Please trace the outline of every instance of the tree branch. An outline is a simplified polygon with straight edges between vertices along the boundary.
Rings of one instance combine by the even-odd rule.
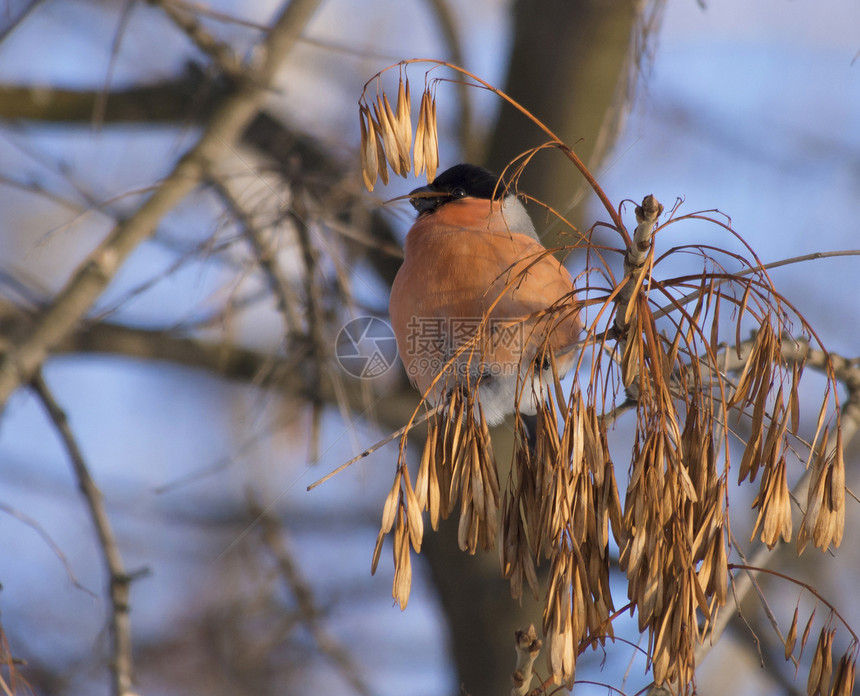
[[[241,79],[243,66],[230,45],[218,40],[202,26],[194,14],[168,0],[151,0],[152,3],[158,5],[162,10],[181,31],[186,34],[198,49],[212,59],[223,74],[235,78]]]
[[[192,191],[202,179],[209,165],[232,146],[261,106],[277,69],[316,9],[321,0],[293,0],[280,14],[265,42],[263,56],[259,66],[246,81],[237,86],[214,113],[207,127],[195,146],[181,158],[174,168],[136,212],[116,226],[113,230],[77,269],[51,305],[42,315],[33,330],[0,358],[0,409],[4,406],[11,394],[23,383],[29,382],[52,349],[74,330],[81,318],[102,292],[125,260],[138,245],[152,235],[161,219]]]
[[[41,374],[37,371],[32,381],[32,386],[58,432],[69,455],[78,484],[85,500],[97,534],[99,545],[107,571],[109,598],[111,607],[110,616],[112,692],[116,696],[133,696],[133,663],[130,616],[130,582],[140,574],[130,575],[124,570],[122,557],[105,508],[102,494],[92,477],[75,438],[69,426],[66,414],[56,401]]]
[[[250,499],[249,504],[250,511],[254,520],[259,526],[264,544],[276,561],[279,573],[296,602],[300,618],[311,635],[319,651],[329,660],[355,692],[364,696],[370,696],[372,692],[361,676],[350,654],[325,630],[321,620],[321,613],[315,602],[312,587],[302,576],[287,546],[285,536],[278,521],[256,500]]]
[[[533,677],[533,665],[539,654],[543,643],[538,639],[534,625],[530,625],[528,629],[515,631],[515,647],[517,655],[517,661],[515,670],[512,676],[512,685],[511,696],[526,696],[529,692],[530,685]]]

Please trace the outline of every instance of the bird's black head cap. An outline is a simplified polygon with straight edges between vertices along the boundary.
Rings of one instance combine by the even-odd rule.
[[[441,173],[429,185],[415,189],[410,194],[419,194],[409,200],[420,214],[434,210],[443,204],[460,198],[469,197],[498,200],[506,196],[506,189],[495,174],[479,166],[470,164],[458,164]]]

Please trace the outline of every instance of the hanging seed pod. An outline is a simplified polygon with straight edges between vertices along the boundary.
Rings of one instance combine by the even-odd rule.
[[[439,163],[438,146],[438,138],[436,108],[435,98],[430,100],[430,111],[428,119],[428,133],[430,137],[428,146],[425,152],[425,163],[429,180],[434,180]]]
[[[366,105],[362,104],[360,108],[361,152],[362,175],[365,186],[369,191],[373,191],[378,174],[378,156],[376,135],[369,109]]]
[[[383,144],[385,155],[385,160],[396,175],[402,175],[399,152],[394,125],[394,116],[387,95],[383,95],[377,95],[376,103],[373,103],[374,121],[377,127],[377,136]],[[384,168],[384,162],[381,162],[381,168]]]
[[[401,169],[404,175],[410,171],[411,163],[410,151],[412,146],[411,103],[410,91],[408,79],[404,80],[401,76],[398,87],[398,94],[394,117],[394,124]]]
[[[416,177],[425,171],[427,140],[427,126],[430,96],[429,91],[425,90],[422,94],[419,109],[419,117],[415,135],[414,154],[414,169]]]
[[[785,649],[784,653],[786,661],[790,659],[797,640],[797,628],[799,607],[796,607],[791,625],[785,640]]]

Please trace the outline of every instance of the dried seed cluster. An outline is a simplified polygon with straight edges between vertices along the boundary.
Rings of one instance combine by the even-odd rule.
[[[759,510],[754,532],[771,549],[780,538],[789,541],[792,533],[790,498],[787,482],[787,455],[798,446],[793,439],[799,428],[798,390],[804,361],[786,361],[781,337],[790,323],[783,302],[764,272],[736,276],[704,270],[699,276],[698,302],[691,311],[677,311],[672,334],[659,333],[650,297],[654,293],[670,296],[674,288],[655,279],[651,255],[638,250],[638,259],[628,252],[622,309],[613,323],[620,335],[620,380],[637,401],[637,427],[624,508],[624,532],[628,535],[619,560],[628,577],[628,596],[638,615],[640,630],[648,630],[648,653],[656,683],[693,688],[695,646],[704,640],[720,606],[726,602],[729,528],[725,514],[726,484],[731,464],[727,440],[723,467],[718,467],[714,449],[733,412],[747,421],[751,435],[743,442],[737,480],[753,482],[762,471],[760,488],[752,508]],[[809,454],[813,482],[798,541],[800,551],[809,537],[822,551],[840,542],[844,520],[844,467],[839,437],[833,447],[822,425],[831,399],[826,394]],[[721,300],[734,306],[738,377],[733,382],[717,359],[720,349],[717,343]],[[759,327],[749,344],[740,340],[740,325],[745,316],[754,318]]]
[[[715,450],[713,398],[682,361],[683,330],[670,341],[658,333],[644,293],[639,288],[632,294],[627,305],[621,374],[622,382],[637,393],[637,421],[623,515],[625,543],[621,545],[620,566],[628,577],[628,597],[637,614],[639,629],[648,633],[648,654],[656,684],[692,685],[694,676],[696,646],[704,640],[719,607],[725,603],[728,577],[724,507],[726,478],[718,471]]]
[[[556,397],[538,411],[536,446],[534,452],[527,446],[521,426],[518,433],[511,484],[506,492],[503,506],[501,559],[503,572],[511,581],[512,595],[519,597],[525,579],[534,594],[538,594],[536,567],[542,559],[548,559],[550,567],[543,613],[543,629],[548,641],[548,661],[557,680],[572,683],[577,654],[589,644],[596,645],[612,635],[611,613],[614,609],[609,582],[609,533],[614,532],[620,545],[622,531],[620,503],[604,427],[593,406],[587,405],[580,392],[575,391],[566,405],[562,426],[558,425],[558,400],[563,394],[556,378]]]
[[[413,139],[411,113],[411,99],[409,81],[401,75],[398,84],[398,92],[395,109],[391,107],[388,97],[384,92],[378,92],[376,98],[371,100],[365,90],[359,103],[362,175],[365,186],[372,192],[379,177],[385,185],[389,180],[389,168],[396,175],[405,177],[411,171],[413,162],[415,174],[419,175],[426,170],[428,180],[434,179],[438,164],[438,143],[435,99],[428,86],[422,93],[413,150]]]
[[[787,473],[788,459],[799,447],[798,391],[804,360],[786,360],[783,334],[788,324],[778,293],[761,277],[735,276],[733,285],[722,282],[724,275],[703,273],[696,307],[680,311],[671,334],[659,331],[651,294],[673,290],[642,270],[652,265],[652,254],[643,252],[627,271],[628,292],[607,297],[603,306],[623,314],[610,320],[618,335],[614,361],[602,361],[598,340],[585,350],[592,364],[586,388],[581,388],[577,372],[571,389],[564,391],[556,373],[554,357],[548,353],[551,377],[538,415],[534,450],[518,422],[513,467],[502,495],[489,435],[474,388],[454,388],[445,407],[432,420],[413,490],[402,449],[394,485],[387,499],[374,561],[375,568],[384,535],[394,528],[395,577],[394,595],[404,607],[409,593],[409,545],[420,551],[423,509],[429,511],[432,527],[460,507],[459,545],[470,553],[493,547],[501,498],[501,568],[517,598],[526,585],[539,596],[538,565],[548,563],[549,573],[544,590],[543,620],[549,666],[556,681],[572,684],[578,654],[613,637],[614,603],[610,592],[611,538],[620,552],[618,566],[627,576],[628,606],[647,636],[647,654],[655,682],[685,693],[694,691],[695,648],[706,640],[727,594],[730,529],[726,510],[727,484],[732,462],[729,452],[729,423],[742,419],[750,430],[737,466],[739,482],[761,480],[753,507],[759,511],[754,531],[769,547],[792,535]],[[798,541],[800,551],[809,539],[821,550],[840,543],[844,521],[844,468],[839,437],[828,449],[824,400],[809,456],[811,483]],[[623,507],[608,446],[605,393],[620,388],[635,396],[636,420]],[[821,671],[813,680],[820,693],[848,693],[853,683],[856,644],[834,671],[831,658],[832,637],[821,638]],[[760,326],[751,341],[736,340],[737,367],[722,365],[730,356],[717,342],[720,302],[731,304],[738,328],[744,316],[752,316]]]
[[[731,275],[713,258],[716,250],[689,246],[706,261],[702,271],[666,282],[658,279],[652,236],[663,207],[649,196],[637,210],[638,227],[625,254],[624,277],[609,294],[589,301],[607,311],[616,342],[613,362],[601,361],[606,344],[592,326],[587,335],[592,366],[586,389],[577,378],[565,395],[553,369],[546,401],[539,410],[535,449],[529,449],[520,422],[511,474],[502,494],[489,434],[475,389],[457,387],[431,420],[414,487],[406,463],[404,435],[394,483],[386,499],[372,566],[376,569],[385,535],[393,531],[394,597],[403,609],[408,601],[411,581],[410,547],[420,553],[425,509],[434,528],[459,507],[459,547],[469,553],[493,547],[499,531],[501,567],[516,598],[526,584],[537,597],[540,592],[537,569],[542,562],[549,565],[543,612],[549,666],[556,681],[572,684],[578,654],[613,637],[614,604],[610,592],[610,537],[620,550],[619,567],[626,574],[629,608],[648,637],[647,652],[655,682],[689,694],[694,690],[695,648],[706,639],[727,596],[730,529],[726,506],[731,425],[742,419],[749,429],[738,466],[738,483],[760,479],[754,532],[769,548],[792,536],[791,501],[788,486],[788,458],[800,447],[798,391],[804,361],[783,358],[790,313],[764,271]],[[433,180],[438,163],[436,103],[429,87],[422,92],[413,148],[409,83],[401,74],[395,108],[381,90],[373,100],[364,93],[359,103],[363,182],[372,191],[378,178],[388,184],[389,170],[404,177],[412,168]],[[833,439],[824,424],[835,379],[831,373],[807,461],[812,478],[797,540],[799,552],[810,540],[822,551],[841,542],[845,513],[844,466],[837,413]],[[609,450],[604,405],[621,389],[636,402],[636,420],[623,507]],[[832,655],[834,629],[825,627],[820,635],[808,683],[808,694],[849,694],[853,688],[858,645],[854,641],[834,670]],[[721,304],[730,306],[735,325],[737,363],[733,368],[718,341]],[[741,323],[749,317],[759,327],[751,343],[740,340]],[[796,638],[796,614],[785,654],[791,656]],[[693,291],[697,299],[689,310],[682,295]],[[671,331],[657,325],[661,316],[670,316]],[[501,503],[501,530],[496,528]]]
[[[834,670],[833,647],[836,630],[832,625],[837,616],[833,610],[820,630],[807,679],[807,696],[850,696],[853,692],[856,675],[856,662],[860,648],[856,636],[840,658]],[[785,660],[791,659],[796,645],[797,635],[798,609],[796,607],[790,629],[785,642]],[[800,654],[801,656],[810,634],[815,612],[814,610],[809,618],[801,639]]]
[[[474,389],[453,388],[445,407],[429,421],[428,432],[414,488],[411,482],[402,448],[395,480],[384,505],[382,523],[373,557],[372,570],[376,570],[385,535],[394,528],[394,552],[395,574],[393,595],[402,609],[407,605],[411,584],[410,543],[416,552],[420,552],[423,529],[422,512],[428,510],[432,528],[437,531],[439,519],[445,519],[460,505],[458,540],[460,549],[474,554],[479,546],[486,551],[495,546],[500,490],[496,465],[487,424]]]

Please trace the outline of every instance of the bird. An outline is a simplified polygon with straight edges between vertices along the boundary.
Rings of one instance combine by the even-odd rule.
[[[418,216],[405,237],[404,260],[391,286],[389,312],[399,355],[411,382],[435,406],[453,387],[475,389],[487,424],[497,425],[514,412],[533,417],[541,399],[541,385],[552,384],[547,348],[560,357],[555,364],[560,377],[571,367],[582,328],[574,294],[574,280],[562,264],[542,245],[527,210],[515,193],[508,191],[495,174],[474,164],[457,164],[438,175],[430,184],[412,190],[408,197]]]

